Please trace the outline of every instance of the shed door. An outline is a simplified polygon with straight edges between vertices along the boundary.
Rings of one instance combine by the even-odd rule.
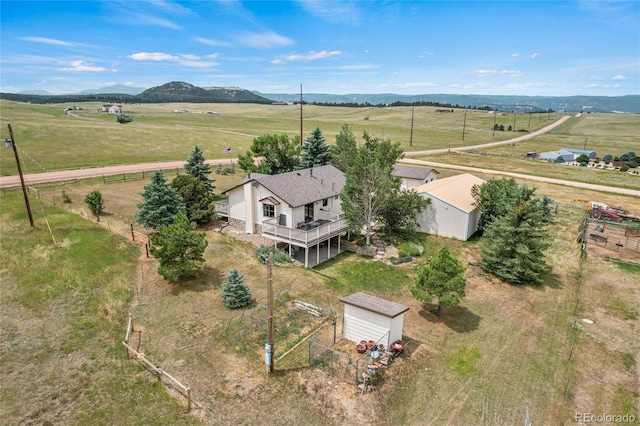
[[[345,338],[354,342],[359,342],[362,340],[372,340],[376,341],[386,335],[388,335],[389,329],[371,323],[355,316],[345,313],[344,318],[343,334]],[[389,346],[387,341],[381,342]]]

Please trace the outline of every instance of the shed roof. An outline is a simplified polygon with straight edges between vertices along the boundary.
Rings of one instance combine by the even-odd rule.
[[[421,185],[413,189],[419,193],[423,193],[435,197],[468,213],[476,209],[474,202],[475,201],[470,191],[474,185],[483,185],[485,181],[471,174],[466,173],[446,178],[435,180]]]
[[[252,173],[238,185],[226,191],[226,193],[251,181],[255,181],[292,207],[297,207],[323,199],[339,195],[345,184],[345,176],[340,170],[330,164],[321,166],[273,175],[268,175],[256,173]]]
[[[431,168],[417,167],[395,164],[391,173],[391,176],[405,178],[424,180],[432,171],[437,174],[440,173],[436,170]]]
[[[339,300],[344,303],[386,316],[386,317],[393,318],[407,311],[409,307],[401,304],[376,297],[365,293],[359,292],[344,297]]]
[[[577,154],[586,154],[584,155],[596,154],[596,152],[592,150],[579,149],[573,148],[562,148],[559,150],[560,152],[565,151]]]

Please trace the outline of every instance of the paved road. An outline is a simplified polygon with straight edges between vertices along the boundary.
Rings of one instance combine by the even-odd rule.
[[[185,163],[184,161],[175,161],[173,162],[163,162],[113,166],[51,172],[24,175],[26,185],[50,182],[54,182],[138,172],[182,168]],[[440,163],[404,158],[403,163],[426,165],[431,167],[446,168],[489,174],[494,174],[526,179],[600,191],[629,195],[640,196],[640,191],[622,188],[576,182],[501,171]],[[571,116],[566,115],[555,122],[539,130],[509,140],[449,149],[440,149],[421,151],[414,151],[405,153],[405,157],[423,156],[451,151],[462,151],[515,143],[534,138],[549,131],[567,121]],[[0,188],[20,186],[19,176],[0,176]],[[228,164],[238,159],[219,159],[215,160],[207,160],[206,163],[211,165]]]

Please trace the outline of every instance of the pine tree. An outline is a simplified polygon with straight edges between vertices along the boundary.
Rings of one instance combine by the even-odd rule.
[[[456,258],[451,255],[447,247],[443,247],[431,261],[426,265],[418,269],[417,274],[418,275],[416,283],[410,289],[413,297],[425,304],[430,303],[434,297],[438,297],[438,308],[436,314],[440,315],[442,306],[446,308],[458,305],[465,295],[466,279],[464,278],[465,268]]]
[[[245,279],[236,269],[231,270],[222,283],[222,290],[220,294],[225,303],[228,308],[233,309],[245,307],[251,305],[251,299],[249,287],[243,284]]]
[[[165,180],[162,171],[155,171],[151,178],[151,182],[144,186],[144,190],[142,194],[144,201],[136,206],[140,209],[136,214],[136,222],[147,228],[151,228],[155,229],[161,225],[167,225],[172,223],[179,212],[186,212],[184,203],[181,197],[176,190],[168,185]]]
[[[201,149],[196,145],[189,158],[183,168],[186,173],[199,179],[203,184],[207,192],[213,193],[213,188],[212,183],[215,180],[209,179],[209,174],[211,174],[211,170],[210,165],[206,164],[203,154]]]
[[[534,198],[524,199],[508,210],[507,214],[495,220],[485,229],[481,249],[482,258],[480,264],[482,268],[507,282],[514,284],[539,284],[543,282],[542,276],[548,269],[544,256],[544,251],[550,246],[551,236],[547,229],[552,220],[550,203],[553,201],[545,195],[541,198]]]
[[[184,212],[178,212],[173,223],[166,225],[159,225],[156,233],[151,235],[152,246],[150,251],[152,255],[158,258],[160,264],[158,273],[170,281],[177,281],[193,277],[195,273],[204,263],[203,254],[208,244],[205,238],[205,232],[195,232],[196,225],[189,220]]]
[[[333,155],[330,146],[326,144],[325,139],[320,129],[316,128],[310,137],[305,139],[303,146],[301,148],[301,153],[300,164],[296,167],[299,169],[303,169],[330,164],[333,158]]]

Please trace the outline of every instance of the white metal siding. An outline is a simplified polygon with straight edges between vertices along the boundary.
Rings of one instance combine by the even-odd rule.
[[[404,313],[391,319],[390,327],[389,340],[386,344],[389,346],[391,342],[398,340],[402,340],[403,332],[403,327]]]
[[[390,329],[390,318],[349,305],[345,305],[343,336],[347,339],[357,343],[363,340],[377,340],[387,335]],[[381,342],[388,346],[389,343],[387,339],[386,341]]]
[[[465,212],[439,199],[431,197],[426,194],[427,198],[431,198],[431,204],[418,214],[417,218],[421,232],[457,239],[465,241],[467,238],[465,231],[468,227],[469,215]]]

